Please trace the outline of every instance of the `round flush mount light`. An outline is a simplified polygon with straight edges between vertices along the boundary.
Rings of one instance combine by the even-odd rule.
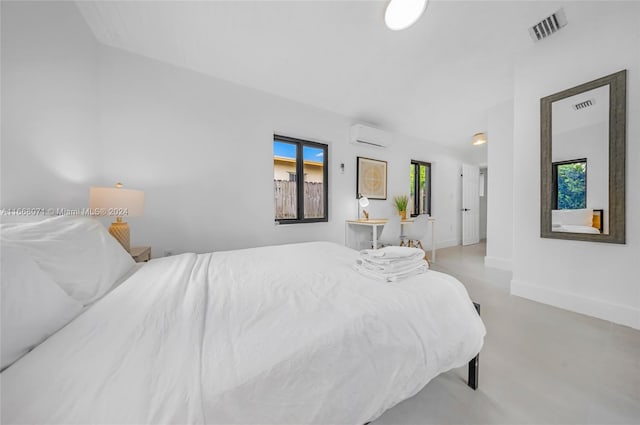
[[[484,133],[475,133],[472,140],[472,145],[476,146],[479,145],[485,144],[487,141],[486,134]]]
[[[387,27],[392,30],[402,30],[407,28],[414,24],[420,17],[426,8],[427,0],[390,0],[385,13],[385,22]]]

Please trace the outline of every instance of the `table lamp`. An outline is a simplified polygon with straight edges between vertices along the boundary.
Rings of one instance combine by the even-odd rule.
[[[130,232],[128,224],[121,218],[124,216],[131,217],[143,215],[144,207],[144,192],[139,190],[124,189],[122,183],[118,183],[113,187],[90,187],[90,207],[97,216],[116,216],[116,221],[112,223],[108,230],[111,235],[123,246],[125,250],[130,251]]]
[[[363,209],[369,205],[369,201],[367,197],[360,195],[359,194],[358,201],[359,206],[358,211],[358,219],[360,219],[360,208],[362,208],[362,212],[365,217],[366,220],[368,220],[369,216],[368,212]]]

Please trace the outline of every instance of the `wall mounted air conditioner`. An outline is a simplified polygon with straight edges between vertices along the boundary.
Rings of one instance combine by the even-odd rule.
[[[356,124],[351,127],[350,134],[350,142],[353,144],[364,147],[379,148],[386,148],[390,146],[392,140],[390,134],[384,131],[375,128],[360,124]]]

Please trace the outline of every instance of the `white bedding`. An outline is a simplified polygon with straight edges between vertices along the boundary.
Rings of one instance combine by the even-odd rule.
[[[198,255],[186,254],[152,261],[65,327],[2,373],[2,423],[108,423],[115,424],[174,423],[363,424],[420,390],[428,381],[443,371],[465,365],[481,348],[485,330],[462,284],[450,276],[432,271],[394,284],[372,281],[351,269],[358,253],[335,244],[318,242]]]
[[[576,225],[564,224],[559,226],[554,226],[552,229],[553,232],[578,233],[596,234],[600,234],[600,230],[591,226]]]

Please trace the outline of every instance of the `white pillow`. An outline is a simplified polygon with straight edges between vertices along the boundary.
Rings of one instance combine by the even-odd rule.
[[[106,293],[120,277],[126,273],[135,263],[132,258],[98,221],[85,217],[77,217],[59,216],[36,222],[1,227],[1,236],[4,244],[24,248],[40,267],[45,272],[69,295],[84,305],[91,303]]]
[[[552,223],[559,223],[564,225],[568,225],[587,226],[591,227],[593,222],[593,209],[568,209],[564,210],[552,210]]]
[[[4,369],[52,334],[72,320],[82,310],[82,304],[70,297],[47,275],[42,271],[31,257],[22,249],[1,245],[0,260],[1,310],[1,337],[0,368]]]

